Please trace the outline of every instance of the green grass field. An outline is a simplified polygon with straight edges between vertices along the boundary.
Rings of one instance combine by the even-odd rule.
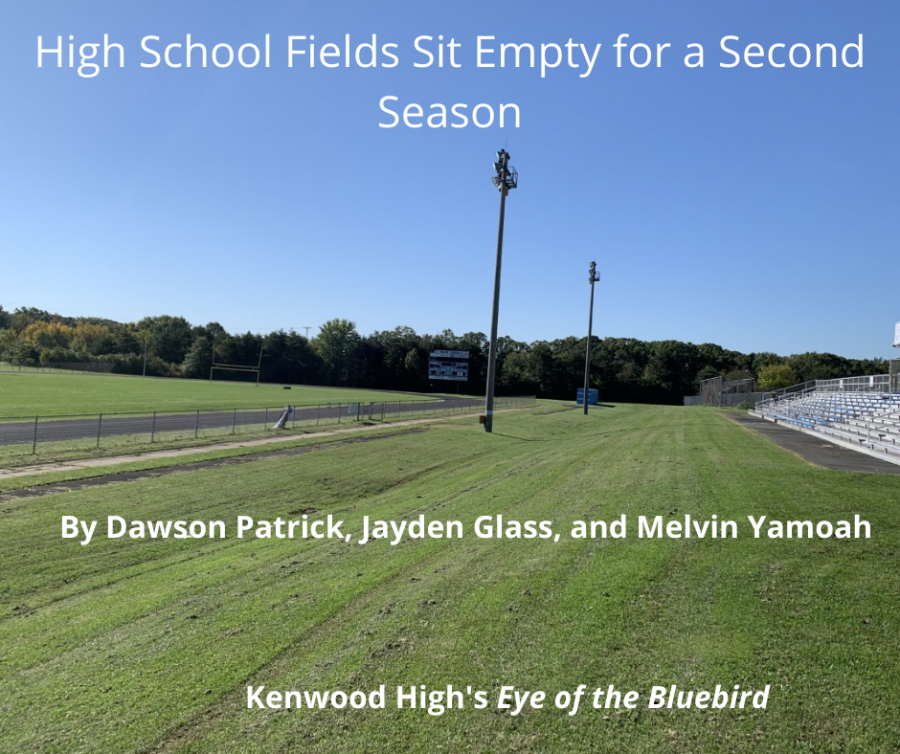
[[[289,392],[280,384],[270,385],[217,381],[146,378],[118,375],[84,374],[0,373],[0,418],[57,414],[136,413],[152,411],[279,406],[287,404],[302,406],[363,401],[400,400],[422,400],[425,396],[379,391],[309,386],[293,386]]]
[[[816,469],[712,411],[624,405],[592,412],[546,407],[498,415],[492,436],[468,419],[319,450],[28,498],[3,498],[0,558],[0,751],[19,752],[893,752],[900,737],[900,670],[898,478]],[[653,685],[700,689],[739,684],[746,690],[772,685],[766,710],[594,710],[586,699],[575,717],[553,707],[554,695],[582,684],[648,693]],[[93,519],[224,519],[230,530],[226,540],[94,540],[86,547],[59,537],[62,515]],[[741,536],[736,539],[644,539],[572,540],[571,521],[614,518],[623,514],[681,520],[685,516],[738,520]],[[247,685],[270,690],[370,690],[384,684],[388,690],[387,710],[247,710]],[[785,519],[852,519],[857,512],[872,524],[871,540],[754,540],[746,515]],[[236,539],[233,524],[237,516],[297,519],[303,514],[341,518],[354,541]],[[415,684],[487,690],[492,705],[430,715],[424,710],[392,709],[392,691]],[[419,517],[463,522],[465,538],[358,543],[362,517],[412,521]],[[475,538],[472,525],[478,516],[499,515],[508,520],[551,520],[560,541]],[[501,686],[549,692],[547,708],[513,716],[493,704]]]

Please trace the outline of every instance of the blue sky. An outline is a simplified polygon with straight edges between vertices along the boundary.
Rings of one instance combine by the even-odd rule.
[[[892,356],[893,323],[900,320],[898,260],[899,7],[896,3],[731,1],[557,2],[43,2],[7,4],[0,30],[0,166],[0,304],[130,320],[153,314],[179,314],[198,324],[216,320],[232,331],[315,328],[332,317],[350,318],[363,334],[406,324],[420,332],[489,330],[498,200],[490,181],[493,152],[506,145],[521,176],[508,206],[499,331],[524,341],[584,334],[586,325],[588,263],[595,258],[601,273],[594,332],[603,335],[716,343],[741,351],[829,351],[852,357]],[[520,128],[381,128],[380,99],[388,95],[424,105],[516,103],[521,111]],[[477,68],[475,50],[479,34],[507,43],[602,45],[590,77],[569,68]],[[142,68],[141,38],[155,34],[159,51],[187,36],[207,46],[271,43],[271,67]],[[286,42],[290,34],[343,45],[347,33],[353,47],[377,34],[378,44],[396,43],[396,68],[310,68],[302,57],[289,69]],[[839,67],[719,67],[733,59],[718,46],[730,34],[732,47],[834,43]],[[49,47],[72,34],[76,45],[109,39],[125,47],[125,64],[86,78],[48,54],[37,68],[37,36]],[[416,68],[415,37],[455,38],[460,68]],[[615,39],[624,32],[630,44],[670,44],[658,66],[616,65]],[[863,35],[864,67],[844,68],[839,50]],[[690,42],[704,45],[705,67],[690,70],[683,63]],[[777,48],[775,62],[787,61],[787,48]]]

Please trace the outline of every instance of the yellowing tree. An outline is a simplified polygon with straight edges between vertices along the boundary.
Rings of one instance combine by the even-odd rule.
[[[20,341],[39,350],[62,349],[69,349],[74,330],[66,325],[55,322],[36,321],[28,325],[21,334]]]
[[[90,354],[99,354],[105,352],[103,348],[107,341],[110,335],[110,329],[106,326],[82,321],[77,323],[72,335],[71,347],[79,353]]]

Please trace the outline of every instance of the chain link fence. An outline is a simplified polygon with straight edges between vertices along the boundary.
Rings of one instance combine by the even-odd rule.
[[[61,451],[118,446],[127,451],[128,446],[184,441],[243,434],[258,434],[277,429],[296,429],[356,422],[386,422],[432,416],[471,413],[483,408],[483,398],[449,397],[434,400],[333,403],[314,406],[217,409],[186,411],[161,411],[146,413],[105,413],[86,415],[53,415],[3,418],[0,422],[0,451],[14,448],[36,455],[40,448],[50,446]],[[497,398],[496,409],[533,407],[536,401],[534,396]]]
[[[111,373],[115,365],[113,362],[52,362],[45,364],[26,365],[0,361],[0,372],[37,373],[45,373],[49,374],[58,373]]]
[[[683,401],[685,406],[701,406],[736,407],[744,404],[752,406],[765,397],[766,393],[756,390],[756,379],[726,380],[721,376],[703,380],[700,384],[699,394],[692,396],[684,396]]]

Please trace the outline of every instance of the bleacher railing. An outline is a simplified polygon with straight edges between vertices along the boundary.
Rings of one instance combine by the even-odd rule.
[[[765,398],[756,405],[757,410],[764,411],[771,409],[772,404],[803,398],[811,393],[891,393],[891,378],[890,374],[884,374],[821,380],[808,381],[767,393]]]
[[[816,392],[890,392],[890,374],[843,378],[828,380],[816,380]]]

